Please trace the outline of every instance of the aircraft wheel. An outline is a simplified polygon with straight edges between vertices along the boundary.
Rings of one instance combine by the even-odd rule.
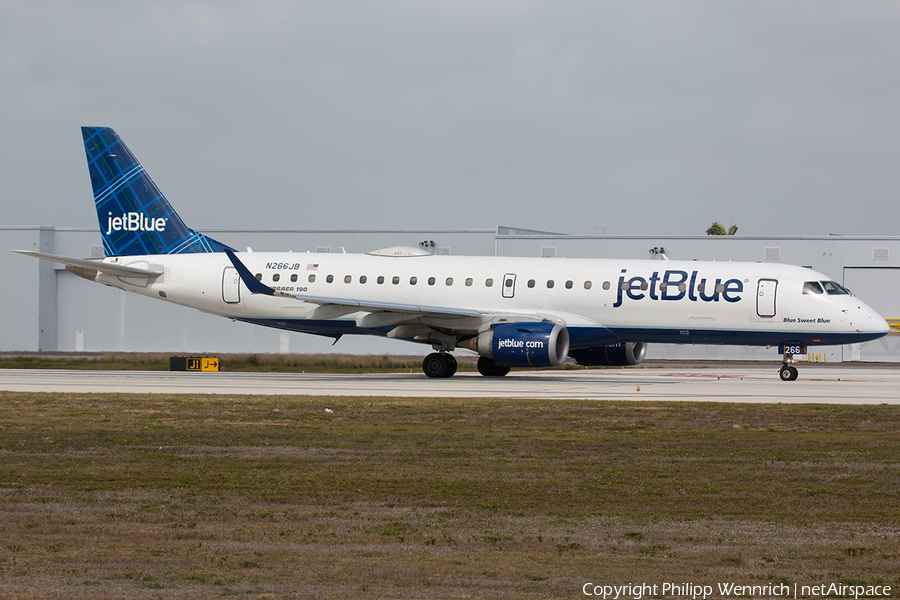
[[[783,364],[779,372],[780,380],[787,381],[792,381],[796,379],[798,375],[797,369],[787,364]]]
[[[447,359],[448,363],[448,371],[446,375],[447,377],[451,377],[457,372],[458,364],[454,356],[447,354],[442,355]]]
[[[498,366],[494,361],[481,356],[478,360],[477,365],[478,370],[483,376],[490,377],[501,377],[506,375],[510,372],[510,367],[504,367]]]
[[[799,374],[798,370],[796,367],[790,366],[791,374],[790,381],[793,381],[797,379]]]
[[[433,378],[448,377],[451,373],[450,363],[444,354],[434,352],[426,356],[422,365],[423,371],[428,377]]]

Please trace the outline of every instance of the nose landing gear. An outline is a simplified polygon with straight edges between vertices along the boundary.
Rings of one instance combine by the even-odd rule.
[[[790,365],[789,362],[793,360],[793,355],[789,353],[784,353],[784,362],[779,371],[780,378],[784,381],[793,381],[797,379],[799,374],[798,369]]]

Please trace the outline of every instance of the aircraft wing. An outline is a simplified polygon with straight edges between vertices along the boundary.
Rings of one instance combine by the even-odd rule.
[[[472,309],[428,306],[411,304],[373,301],[363,301],[347,298],[338,298],[322,296],[297,295],[275,292],[279,295],[292,298],[313,304],[326,305],[337,305],[360,308],[358,310],[369,310],[426,313],[434,315],[438,314],[450,316],[482,316],[483,312]]]
[[[161,267],[149,268],[141,268],[119,265],[105,262],[98,260],[77,259],[25,250],[11,250],[13,252],[66,265],[68,267],[93,270],[104,274],[113,276],[137,278],[144,277],[148,278],[161,275],[165,272]]]
[[[230,249],[225,249],[225,251],[250,293],[284,297],[324,306],[347,307],[344,311],[335,314],[347,314],[353,310],[379,312],[385,311],[420,315],[434,319],[456,319],[468,317],[474,317],[481,321],[497,318],[512,321],[546,319],[559,321],[559,319],[536,314],[500,313],[467,308],[431,306],[368,300],[364,301],[343,297],[334,297],[293,294],[279,291],[258,281]]]

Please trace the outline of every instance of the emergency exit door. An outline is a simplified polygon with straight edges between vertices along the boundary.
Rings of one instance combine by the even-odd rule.
[[[505,298],[514,298],[515,287],[516,275],[512,273],[508,273],[504,275],[503,281],[502,296]]]
[[[761,279],[758,283],[757,306],[757,314],[761,317],[774,317],[776,313],[776,298],[777,280],[771,279]]]

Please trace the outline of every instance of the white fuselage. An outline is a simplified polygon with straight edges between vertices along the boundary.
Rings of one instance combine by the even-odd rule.
[[[778,264],[686,261],[425,256],[392,257],[352,254],[277,253],[239,253],[239,258],[262,283],[296,298],[250,294],[224,253],[138,256],[107,258],[106,262],[142,268],[164,267],[164,275],[147,280],[99,275],[97,281],[140,294],[218,315],[285,329],[334,336],[353,333],[387,335],[396,320],[360,319],[377,311],[351,309],[339,303],[343,299],[372,303],[399,303],[424,307],[471,309],[488,314],[523,314],[564,323],[572,333],[572,348],[588,347],[623,341],[744,344],[754,345],[855,343],[883,336],[889,326],[876,312],[850,294],[804,293],[804,283],[829,281],[825,275],[805,268]],[[438,324],[445,330],[465,335],[490,326],[488,321],[462,316],[455,320],[444,317]],[[416,322],[435,324],[427,315]],[[304,302],[303,296],[316,297],[316,302]],[[333,306],[322,298],[335,298]]]

